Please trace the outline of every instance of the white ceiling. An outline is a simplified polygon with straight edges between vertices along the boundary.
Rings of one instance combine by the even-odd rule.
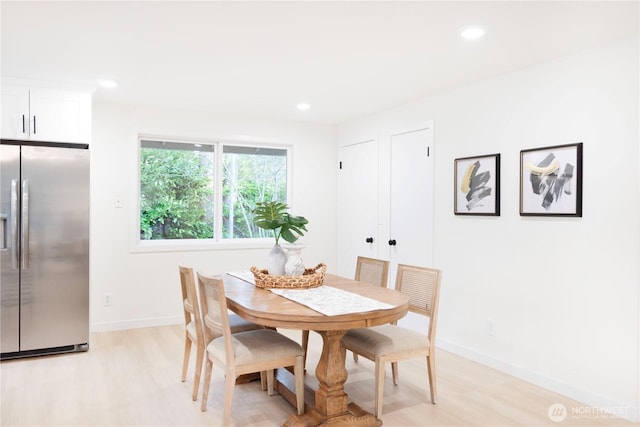
[[[99,2],[11,2],[3,0],[0,4],[1,22],[1,76],[44,80],[94,87],[98,78],[111,78],[120,82],[116,90],[96,89],[94,101],[159,105],[268,118],[301,120],[320,123],[337,123],[415,100],[429,95],[627,37],[638,37],[638,1],[614,2],[514,1],[320,2],[219,2],[207,1],[137,2],[121,1]],[[468,24],[481,24],[489,30],[484,38],[475,42],[463,41],[457,31]],[[304,113],[296,110],[295,105],[303,100],[313,107]]]

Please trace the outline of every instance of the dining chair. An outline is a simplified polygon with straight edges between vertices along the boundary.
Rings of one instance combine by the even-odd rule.
[[[196,364],[192,394],[192,400],[197,400],[199,386],[205,350],[205,341],[201,313],[199,305],[193,269],[183,266],[179,266],[180,281],[181,285],[185,323],[185,343],[181,381],[185,383],[189,365],[191,348],[195,343],[196,349]]]
[[[358,281],[362,281],[371,284],[383,287],[387,287],[389,267],[389,261],[360,256],[358,256],[356,266],[355,276],[354,279]]]
[[[180,278],[182,293],[185,322],[185,348],[184,352],[182,374],[181,378],[182,382],[186,381],[191,349],[194,344],[196,347],[196,363],[192,396],[193,401],[197,400],[203,363],[205,356],[205,348],[209,341],[204,333],[203,318],[199,301],[198,293],[196,286],[194,272],[192,268],[184,266],[179,266]],[[231,333],[263,328],[260,326],[245,320],[235,314],[230,317]]]
[[[354,279],[356,280],[383,287],[387,287],[389,266],[389,261],[372,258],[369,257],[357,256],[356,269]],[[305,352],[304,363],[306,367],[306,357],[308,346],[309,334],[309,330],[302,330],[302,346]],[[355,352],[353,355],[355,361],[357,361],[357,355]]]
[[[344,348],[375,362],[375,407],[376,417],[380,418],[382,414],[383,395],[385,376],[385,364],[391,361],[394,386],[398,384],[398,371],[397,362],[407,359],[426,356],[428,381],[430,388],[431,402],[436,404],[435,339],[439,294],[441,279],[441,271],[436,269],[399,264],[396,277],[395,289],[409,296],[409,311],[425,316],[429,318],[429,325],[425,333],[419,332],[401,327],[394,323],[367,328],[348,330],[341,341]]]
[[[235,333],[231,333],[223,279],[215,277],[209,277],[198,274],[199,287],[205,291],[202,296],[203,318],[206,332],[212,339],[207,346],[207,357],[201,410],[206,411],[212,371],[214,364],[223,368],[225,373],[224,407],[223,412],[224,427],[229,424],[233,394],[237,377],[244,374],[266,371],[268,394],[273,396],[274,369],[294,366],[295,388],[297,412],[301,416],[304,412],[304,374],[303,361],[304,351],[298,343],[271,329],[259,329]]]

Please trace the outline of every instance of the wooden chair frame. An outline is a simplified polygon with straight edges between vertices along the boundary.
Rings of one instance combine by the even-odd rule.
[[[181,380],[182,382],[186,381],[192,345],[196,344],[196,364],[194,376],[194,383],[192,393],[192,400],[197,400],[205,351],[205,340],[202,319],[198,299],[193,269],[183,266],[179,266],[180,279],[183,302],[183,308],[185,320],[185,342]]]
[[[210,388],[211,376],[214,362],[225,368],[224,413],[223,411],[224,426],[229,425],[233,395],[237,377],[245,374],[259,372],[266,372],[268,395],[274,395],[274,369],[293,366],[295,380],[297,413],[301,416],[304,412],[304,375],[303,360],[304,352],[298,344],[271,329],[262,329],[246,331],[232,335],[229,320],[229,316],[224,288],[224,283],[221,278],[198,275],[199,286],[204,290],[202,297],[203,318],[205,326],[213,338],[208,347],[201,410],[205,412]],[[241,340],[246,337],[256,337],[249,352],[271,351],[269,349],[263,350],[264,342],[272,344],[278,342],[281,349],[279,356],[270,358],[261,357],[257,359],[241,363],[237,360],[234,345],[236,339]],[[216,358],[212,347],[219,343],[223,339],[224,349],[224,356]],[[253,340],[248,340],[243,343],[244,348],[250,348]]]
[[[385,373],[385,363],[391,363],[394,386],[398,384],[398,369],[397,362],[408,359],[419,357],[426,357],[428,382],[429,382],[431,402],[435,404],[437,399],[435,353],[435,342],[441,274],[440,270],[436,269],[399,264],[397,271],[395,289],[410,296],[409,311],[429,317],[429,324],[426,334],[428,345],[424,347],[409,348],[402,351],[390,351],[383,354],[378,354],[374,343],[378,337],[380,342],[389,342],[390,338],[395,332],[404,333],[414,333],[396,325],[384,325],[371,328],[348,331],[343,340],[343,345],[346,349],[375,362],[375,387],[376,391],[375,406],[376,417],[380,418],[382,414],[382,409]],[[369,336],[369,340],[365,341],[360,338],[362,333],[366,334],[370,331],[375,332],[376,337]]]

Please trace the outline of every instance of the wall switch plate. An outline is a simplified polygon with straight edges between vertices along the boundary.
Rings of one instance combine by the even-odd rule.
[[[114,204],[114,207],[117,208],[122,208],[123,206],[122,202],[122,198],[120,197],[116,197]]]
[[[106,306],[111,306],[112,304],[111,294],[109,293],[104,293],[103,298],[103,305]]]

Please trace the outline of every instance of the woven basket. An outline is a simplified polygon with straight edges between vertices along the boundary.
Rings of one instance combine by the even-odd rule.
[[[316,266],[317,267],[305,269],[303,275],[299,276],[277,276],[269,275],[266,269],[260,270],[255,267],[251,267],[250,271],[252,272],[255,278],[255,286],[261,288],[291,288],[295,289],[312,288],[322,286],[326,270],[326,265],[321,263]]]

